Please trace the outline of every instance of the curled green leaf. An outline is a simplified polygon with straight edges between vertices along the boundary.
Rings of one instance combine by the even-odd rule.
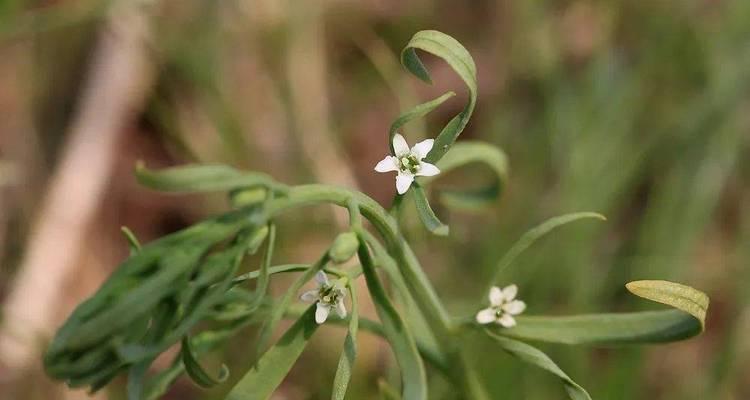
[[[225,381],[229,375],[229,371],[226,365],[222,365],[220,372],[217,378],[214,378],[207,373],[199,363],[196,358],[191,347],[189,338],[187,336],[183,338],[182,343],[181,355],[185,370],[192,380],[198,385],[205,388],[209,388]]]
[[[542,351],[526,343],[497,335],[487,329],[486,333],[498,343],[505,351],[524,362],[542,369],[553,374],[562,380],[568,395],[572,400],[591,400],[590,395],[579,385],[574,381],[551,359]]]
[[[480,163],[490,168],[494,175],[491,183],[485,186],[468,190],[440,190],[439,194],[441,203],[449,207],[461,210],[472,211],[494,204],[499,197],[508,177],[508,165],[506,155],[498,147],[491,144],[477,141],[462,141],[454,144],[450,152],[446,153],[436,164],[441,171],[441,175],[419,178],[424,185],[442,176],[451,171],[472,163]]]
[[[393,140],[397,130],[412,120],[426,115],[438,107],[456,94],[453,92],[447,92],[439,97],[430,101],[420,104],[409,110],[401,114],[391,125],[389,132],[389,138],[388,142],[390,147],[391,154],[395,156],[395,151],[393,147]]]
[[[403,50],[401,56],[401,62],[408,70],[426,83],[432,83],[429,73],[417,54],[416,49],[422,50],[441,58],[457,73],[467,86],[469,93],[469,101],[463,110],[451,120],[436,137],[433,149],[426,157],[427,162],[434,163],[441,159],[446,153],[467,124],[475,107],[477,96],[477,88],[476,67],[473,59],[467,50],[454,38],[441,32],[432,30],[424,30],[416,33]]]

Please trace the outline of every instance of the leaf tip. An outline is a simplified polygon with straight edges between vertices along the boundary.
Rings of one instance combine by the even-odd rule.
[[[147,168],[144,161],[142,160],[137,160],[135,163],[134,171],[135,169],[136,173],[138,173],[142,171],[147,169]]]
[[[432,230],[432,233],[438,236],[448,236],[449,234],[449,226],[444,224]]]

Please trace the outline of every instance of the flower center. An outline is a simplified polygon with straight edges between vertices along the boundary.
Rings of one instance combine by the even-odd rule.
[[[327,304],[331,305],[335,305],[339,300],[342,296],[342,291],[333,285],[325,285],[327,286],[322,286],[319,290],[318,296],[320,301]]]
[[[412,174],[416,174],[420,168],[420,162],[416,156],[412,154],[408,154],[399,158],[399,168],[401,172],[407,172]]]

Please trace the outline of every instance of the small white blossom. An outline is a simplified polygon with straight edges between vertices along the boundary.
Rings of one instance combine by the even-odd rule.
[[[497,323],[507,328],[515,326],[516,322],[514,316],[522,313],[525,309],[526,305],[523,301],[515,299],[518,291],[518,287],[514,284],[501,289],[498,287],[492,287],[489,294],[490,307],[479,311],[476,315],[476,321],[481,324]]]
[[[346,294],[345,290],[337,283],[330,283],[325,273],[319,270],[316,275],[316,281],[318,285],[318,289],[307,291],[300,296],[301,300],[309,303],[313,303],[317,302],[317,306],[315,316],[316,323],[321,324],[325,322],[329,315],[331,309],[334,309],[337,315],[341,318],[346,318],[347,312],[343,301]]]
[[[398,194],[404,194],[417,176],[434,176],[441,172],[435,165],[422,161],[432,149],[434,143],[434,139],[427,139],[415,144],[410,150],[406,141],[402,135],[397,133],[393,139],[393,147],[395,156],[387,156],[374,167],[375,171],[383,173],[384,172],[397,171],[396,182],[396,186]]]

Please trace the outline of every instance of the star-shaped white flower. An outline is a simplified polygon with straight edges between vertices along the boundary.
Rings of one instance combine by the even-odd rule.
[[[526,305],[523,301],[515,299],[518,291],[518,287],[514,284],[501,289],[498,287],[492,287],[489,294],[490,307],[479,311],[476,315],[476,321],[481,324],[497,323],[507,328],[515,326],[516,322],[514,316],[522,313],[525,309]]]
[[[346,318],[347,312],[343,301],[346,294],[345,290],[337,283],[331,284],[324,272],[320,271],[316,275],[316,281],[318,285],[318,289],[307,291],[301,295],[300,299],[306,302],[311,303],[317,302],[317,306],[315,316],[316,323],[321,324],[326,321],[332,308],[340,318]]]
[[[415,144],[410,150],[406,141],[402,135],[397,133],[393,139],[393,148],[396,156],[387,156],[374,167],[375,171],[383,173],[384,172],[397,171],[396,184],[398,194],[404,194],[409,188],[416,176],[434,176],[441,172],[435,165],[422,161],[432,149],[434,143],[434,139],[427,139]]]

